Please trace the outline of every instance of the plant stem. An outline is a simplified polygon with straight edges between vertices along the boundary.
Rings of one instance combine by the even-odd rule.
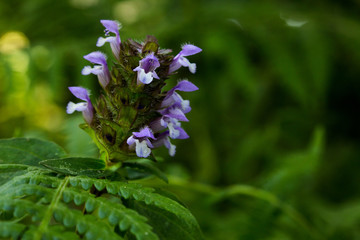
[[[69,181],[69,177],[65,177],[61,183],[59,185],[49,206],[46,211],[42,220],[39,225],[38,229],[35,233],[33,240],[41,240],[42,238],[43,233],[46,232],[47,229],[53,215],[54,209],[58,203],[62,195],[62,194],[66,187]]]

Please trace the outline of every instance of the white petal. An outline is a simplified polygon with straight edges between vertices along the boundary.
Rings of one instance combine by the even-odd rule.
[[[76,104],[72,102],[69,102],[67,106],[67,110],[65,111],[69,114],[71,114],[75,111],[84,111],[87,107],[87,102],[81,102]]]
[[[141,83],[146,84],[147,84],[151,83],[153,79],[153,75],[152,72],[145,73],[145,72],[142,68],[138,73],[138,78],[140,79],[138,79]]]
[[[170,157],[171,156],[174,156],[176,151],[176,146],[172,144],[171,143],[169,138],[167,137],[164,141],[164,145],[168,148],[169,152]]]
[[[92,73],[92,68],[89,66],[85,66],[82,70],[81,74],[84,75],[88,75]]]
[[[106,39],[107,38],[99,37],[97,42],[96,45],[97,47],[101,47],[102,46],[107,42]]]
[[[169,124],[168,122],[169,136],[173,139],[175,139],[179,137],[180,133],[180,131],[174,128],[174,126],[172,122],[170,122]]]
[[[184,57],[180,57],[178,61],[183,67],[187,67],[191,64],[188,59]]]
[[[139,140],[135,139],[136,147],[136,152],[137,156],[145,158],[149,156],[151,152],[151,149],[147,146],[147,142],[146,141],[142,141],[140,142]]]
[[[195,63],[191,63],[189,66],[189,71],[194,74],[196,71],[196,64]]]

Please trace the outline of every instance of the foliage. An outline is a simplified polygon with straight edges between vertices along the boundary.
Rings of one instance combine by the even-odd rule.
[[[197,74],[193,78],[200,90],[192,100],[192,107],[198,110],[191,113],[192,122],[187,131],[192,138],[178,146],[178,155],[165,163],[159,162],[158,166],[168,174],[169,185],[155,181],[150,183],[138,180],[141,184],[169,189],[181,198],[196,217],[207,239],[284,239],[312,239],[319,235],[326,239],[338,239],[351,240],[360,238],[359,172],[360,168],[359,129],[360,83],[357,76],[360,76],[360,36],[359,5],[357,1],[319,1],[313,2],[217,0],[203,1],[166,1],[162,0],[106,1],[55,1],[41,0],[37,1],[0,1],[0,43],[0,136],[4,138],[15,136],[36,136],[57,142],[73,155],[96,158],[89,138],[77,128],[80,122],[77,117],[65,118],[64,106],[71,99],[66,87],[71,83],[95,89],[95,82],[80,76],[81,69],[86,63],[81,57],[94,49],[93,45],[102,29],[97,19],[117,19],[124,24],[124,38],[144,39],[149,32],[161,39],[161,45],[178,50],[179,39],[185,39],[203,49],[204,53],[193,58],[198,64]],[[18,38],[13,51],[5,53],[5,34],[16,30],[22,37]],[[261,192],[296,211],[296,215],[256,194]],[[306,19],[307,23],[298,28],[287,26],[286,19]],[[299,214],[304,221],[294,220]]]
[[[20,239],[114,239],[203,239],[199,227],[195,219],[187,209],[175,199],[166,196],[159,193],[154,189],[123,179],[116,180],[117,176],[109,175],[105,178],[98,171],[96,176],[101,178],[91,178],[83,174],[94,176],[94,172],[84,170],[100,169],[99,165],[93,164],[86,167],[81,158],[59,158],[66,154],[59,146],[49,142],[34,139],[14,138],[0,141],[0,154],[1,158],[0,173],[2,184],[0,188],[0,215],[1,227],[0,236],[5,238]],[[50,162],[63,163],[62,167],[53,163],[49,167],[57,172],[46,169],[41,165],[48,166]],[[53,159],[46,160],[49,157]]]

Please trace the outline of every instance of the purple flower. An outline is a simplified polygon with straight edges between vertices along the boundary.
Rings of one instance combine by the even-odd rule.
[[[106,38],[100,37],[99,38],[97,42],[96,46],[99,47],[103,46],[106,42],[109,42],[113,53],[117,60],[119,60],[120,52],[120,47],[121,41],[119,33],[119,29],[121,29],[121,25],[119,22],[110,20],[101,20],[100,22],[102,23],[105,28],[105,34]],[[115,36],[109,36],[110,31],[111,32],[115,34]]]
[[[159,147],[163,145],[167,148],[168,148],[170,157],[171,156],[174,156],[176,152],[176,146],[172,144],[171,144],[169,136],[169,132],[168,131],[164,131],[166,132],[161,133],[156,140],[156,141],[153,142],[153,145],[155,148]]]
[[[176,119],[170,117],[166,115],[162,117],[157,119],[151,123],[150,124],[151,129],[155,132],[158,132],[166,128],[168,128],[168,130],[170,138],[175,139],[185,139],[190,137],[188,135],[182,127],[181,129],[181,123]]]
[[[153,148],[153,146],[149,139],[149,138],[156,139],[153,134],[151,129],[147,126],[146,126],[139,131],[141,132],[133,132],[133,135],[128,138],[127,140],[127,144],[128,144],[130,149],[135,149],[137,156],[140,157],[145,158],[149,156],[151,152],[151,148]]]
[[[184,112],[182,113],[187,113],[191,111],[190,103],[189,100],[183,100],[183,98],[175,91],[179,91],[190,92],[198,90],[198,87],[194,85],[194,84],[186,80],[182,80],[173,88],[169,91],[168,92],[161,105],[161,107],[167,107],[174,106],[182,110]]]
[[[175,105],[172,106],[161,110],[158,110],[158,111],[161,115],[166,116],[177,119],[177,120],[182,121],[188,122],[189,121],[186,117],[185,114],[182,109],[179,108]]]
[[[93,106],[91,103],[89,96],[89,92],[85,88],[79,87],[70,87],[68,88],[74,96],[80,99],[85,101],[86,102],[81,102],[76,104],[72,102],[68,102],[66,113],[71,114],[75,111],[80,111],[82,112],[85,119],[88,124],[91,124],[93,118],[94,110]]]
[[[181,66],[186,67],[188,67],[191,73],[195,73],[196,71],[196,64],[194,63],[190,63],[188,59],[184,57],[196,54],[202,51],[200,48],[190,44],[187,44],[182,46],[182,50],[175,56],[172,62],[169,67],[169,74],[175,71],[181,67]]]
[[[84,56],[84,58],[92,63],[97,64],[93,68],[89,66],[85,66],[82,70],[82,74],[85,75],[94,74],[98,76],[99,81],[103,88],[105,88],[108,84],[110,80],[110,74],[106,60],[106,56],[102,53],[98,51],[96,51]]]
[[[154,53],[149,53],[146,57],[139,61],[139,66],[134,69],[133,71],[137,71],[138,74],[137,79],[137,84],[148,84],[152,82],[153,78],[159,79],[158,75],[156,74],[155,69],[159,67],[161,65],[160,64]]]

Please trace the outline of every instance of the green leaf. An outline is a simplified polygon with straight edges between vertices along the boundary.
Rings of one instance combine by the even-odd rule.
[[[0,164],[9,164],[7,163],[16,164],[22,164],[40,167],[41,166],[39,163],[40,161],[48,159],[56,159],[61,158],[66,156],[65,151],[59,146],[55,143],[37,139],[27,138],[14,138],[10,139],[0,139]]]
[[[148,205],[144,202],[133,200],[129,200],[129,206],[135,210],[142,215],[148,218],[150,224],[153,228],[154,233],[158,235],[160,239],[185,240],[199,240],[204,238],[196,222],[186,222],[182,219],[178,217],[173,213],[165,210],[159,207],[152,205]],[[191,216],[191,212],[187,210],[189,215]]]
[[[124,168],[125,167],[128,167],[129,169],[137,171],[142,173],[154,175],[156,176],[165,182],[168,183],[168,179],[165,173],[164,173],[158,168],[152,164],[153,163],[146,159],[139,159],[135,161],[127,161],[123,163]]]
[[[57,172],[62,173],[68,175],[83,175],[91,177],[100,177],[108,175],[112,173],[112,172],[105,169],[106,165],[104,161],[100,159],[75,157],[69,157],[71,158],[52,159],[41,161],[40,164]]]

